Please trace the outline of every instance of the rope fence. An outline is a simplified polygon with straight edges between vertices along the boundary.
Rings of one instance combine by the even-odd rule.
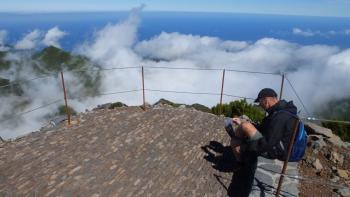
[[[156,92],[170,93],[183,94],[201,95],[213,95],[217,96],[221,94],[220,93],[216,93],[204,92],[197,92],[183,91],[179,91],[165,90],[149,89],[145,89],[145,91]]]
[[[297,92],[294,86],[290,80],[286,75],[286,73],[266,72],[244,70],[219,68],[207,68],[185,67],[177,67],[155,66],[133,66],[131,67],[112,67],[108,68],[88,69],[82,69],[70,70],[62,71],[62,75],[69,72],[82,72],[105,71],[115,70],[138,69],[146,69],[186,70],[209,71],[223,71],[222,85],[221,89],[221,93],[207,92],[202,92],[180,91],[171,90],[149,89],[145,88],[141,89],[120,91],[95,94],[94,96],[101,96],[119,94],[141,91],[170,93],[179,94],[206,95],[221,96],[220,101],[220,106],[222,106],[222,96],[251,100],[255,100],[255,98],[238,95],[227,94],[223,91],[224,87],[224,83],[225,71],[229,72],[233,72],[255,74],[270,75],[281,76],[282,78],[280,94],[281,99],[284,86],[284,80],[286,80],[300,103],[308,116],[306,117],[302,117],[303,120],[314,121],[319,121],[339,123],[350,124],[350,121],[342,120],[334,120],[312,117],[301,98]],[[5,88],[14,85],[18,85],[32,81],[53,77],[59,76],[59,73],[49,73],[51,74],[44,75],[29,79],[24,79],[18,80],[2,86],[0,88]],[[44,105],[39,107],[40,108],[23,112],[23,115],[39,109],[48,105]],[[78,99],[83,99],[86,97],[76,97],[72,96],[69,100]],[[0,120],[0,123],[8,120],[12,118],[9,118],[4,120]],[[13,118],[17,117],[15,114]],[[143,87],[144,85],[144,78],[143,81]]]
[[[114,92],[108,92],[104,93],[94,94],[94,96],[102,96],[113,95],[120,94],[129,93],[142,91],[142,89],[137,89],[135,90],[120,91]],[[73,97],[67,99],[69,100],[75,100],[86,99],[86,97],[85,96],[82,96],[78,97]]]
[[[295,180],[299,180],[307,182],[318,183],[316,184],[322,185],[329,186],[333,188],[343,189],[347,189],[350,188],[346,186],[338,183],[328,182],[330,181],[325,181],[321,179],[317,178],[303,176],[297,175],[295,175],[283,173],[278,172],[261,167],[256,167],[263,170],[268,171],[275,174],[281,175],[287,178]],[[218,175],[216,175],[223,179],[225,179],[230,181],[232,180],[225,177]]]
[[[1,88],[5,88],[13,85],[17,85],[31,81],[37,80],[39,79],[43,79],[52,77],[55,75],[49,74],[51,75],[46,75],[37,77],[35,78],[29,79],[25,79],[14,81],[5,85],[1,86],[0,87]]]
[[[69,70],[63,71],[63,73],[74,72],[72,73],[77,72],[86,72],[99,71],[103,71],[118,70],[133,69],[139,69],[142,67],[138,66],[133,66],[135,67],[114,67],[106,68],[90,69],[81,69]]]
[[[301,104],[302,104],[302,106],[307,114],[310,116],[310,114],[306,107],[305,106],[302,100],[298,94],[294,87],[290,81],[286,76],[285,78],[292,89],[294,93],[298,99]]]
[[[20,113],[15,114],[11,116],[12,117],[6,119],[0,120],[1,123],[8,121],[12,119],[14,119],[26,114],[30,113],[37,110],[44,108],[57,103],[63,100],[59,99],[54,101],[53,101],[46,104],[42,105],[38,107],[36,107],[27,111]]]
[[[324,119],[312,117],[301,117],[301,119],[311,121],[327,122],[338,123],[346,124],[350,124],[350,121],[336,120],[328,119]]]
[[[298,175],[294,175],[283,173],[278,172],[271,170],[266,169],[261,167],[257,167],[259,168],[268,171],[272,173],[281,175],[288,178],[296,180],[300,180],[308,182],[317,183],[317,184],[330,186],[334,188],[338,188],[345,189],[350,188],[344,185],[333,183],[328,181],[324,181],[318,178],[307,177]]]

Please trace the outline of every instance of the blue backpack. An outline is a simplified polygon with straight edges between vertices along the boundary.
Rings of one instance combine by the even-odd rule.
[[[296,162],[300,161],[303,157],[304,156],[307,145],[307,134],[305,129],[304,124],[298,117],[298,116],[294,114],[284,110],[279,111],[281,112],[285,112],[289,114],[298,120],[298,127],[299,127],[295,136],[294,142],[289,160],[289,162]]]

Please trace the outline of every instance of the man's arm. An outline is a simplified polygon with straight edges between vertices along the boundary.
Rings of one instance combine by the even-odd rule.
[[[270,128],[269,128],[264,132],[262,137],[256,140],[248,140],[247,151],[254,152],[258,153],[256,154],[260,154],[266,152],[267,152],[272,155],[279,154],[273,150],[273,146],[279,143],[280,140],[282,139],[283,135],[285,129],[286,119],[281,116],[285,115],[280,115],[275,117],[270,124]]]

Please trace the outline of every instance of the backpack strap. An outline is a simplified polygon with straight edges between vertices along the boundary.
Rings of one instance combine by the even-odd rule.
[[[278,110],[280,111],[276,111],[273,115],[274,116],[280,113],[284,113],[288,114],[294,118],[298,121],[298,127],[299,127],[297,131],[297,133],[294,140],[295,142],[295,140],[300,138],[300,135],[298,135],[300,128],[300,126],[304,126],[297,115],[290,112],[286,110]],[[289,147],[285,147],[283,141],[282,143],[282,139],[280,140],[279,141],[279,142],[277,146],[279,146],[279,148],[283,151],[287,151],[287,148]],[[284,160],[280,158],[279,158],[279,160]],[[277,148],[276,146],[275,148]]]
[[[304,124],[297,115],[285,110],[281,110],[276,113],[281,112],[283,112],[289,114],[298,120],[299,124],[298,123],[298,128],[297,132],[298,132],[296,136],[295,137],[295,141],[298,140],[300,141],[304,134],[305,133],[306,135],[305,127],[304,129]]]
[[[290,115],[299,120],[300,120],[298,116],[297,115],[286,110],[280,110],[274,113],[276,113],[277,114],[281,112],[283,112]]]

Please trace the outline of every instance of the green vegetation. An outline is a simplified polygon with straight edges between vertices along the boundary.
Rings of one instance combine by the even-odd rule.
[[[15,95],[20,96],[23,94],[23,90],[21,88],[19,84],[10,84],[10,80],[6,79],[0,77],[0,96],[7,96],[11,94]]]
[[[203,105],[196,103],[189,106],[199,111],[210,113],[211,113],[211,109]]]
[[[15,75],[15,80],[21,80],[20,78],[16,78],[16,76],[24,76],[20,73],[25,70],[24,67],[32,67],[35,75],[40,76],[48,74],[57,74],[57,77],[59,77],[58,72],[63,70],[66,71],[78,70],[80,71],[71,73],[80,81],[78,82],[82,85],[78,93],[72,93],[79,97],[94,96],[99,95],[99,88],[101,84],[101,77],[100,72],[92,62],[86,57],[79,55],[74,55],[61,49],[51,46],[50,46],[37,53],[33,55],[30,53],[24,53],[19,55],[20,59],[13,60],[10,62],[4,59],[7,53],[8,52],[0,52],[0,70],[6,70],[11,69],[15,70],[14,77]],[[19,96],[23,94],[22,88],[24,88],[23,84],[15,84],[1,90],[0,91],[0,95],[5,96],[12,94]],[[0,86],[8,85],[11,81],[7,79],[0,78]],[[88,70],[94,67],[94,70]],[[30,83],[29,85],[26,89],[30,87]]]
[[[174,103],[168,100],[161,98],[159,101],[154,104],[154,105],[163,104],[169,105],[173,107],[178,107],[182,105],[183,104]]]
[[[126,107],[127,105],[121,102],[114,102],[116,103],[111,103],[111,106],[110,104],[109,109],[112,109],[120,107]]]
[[[33,78],[36,76],[44,76],[48,74],[52,74],[56,77],[58,82],[60,83],[60,76],[58,73],[61,71],[71,71],[75,70],[77,72],[70,72],[69,77],[65,77],[68,93],[73,98],[83,98],[97,96],[100,92],[101,80],[101,75],[97,65],[96,65],[86,57],[79,55],[75,55],[58,48],[51,46],[37,52],[29,51],[18,51],[0,52],[0,70],[7,75],[10,74],[11,78],[0,78],[0,86],[6,86],[0,89],[0,97],[14,96],[11,105],[11,110],[7,113],[1,115],[0,119],[6,117],[10,117],[14,114],[20,112],[28,106],[34,98],[29,97],[30,94],[25,94],[24,90],[36,89],[31,81],[21,83],[17,83],[14,81],[20,81],[24,78],[28,79]],[[60,106],[57,113],[53,115],[65,114],[64,106]],[[11,60],[6,60],[7,53],[12,53],[15,58],[11,58]],[[72,113],[76,113],[74,110],[70,108]],[[34,70],[34,74],[30,72]],[[75,86],[74,89],[70,87]]]
[[[328,103],[323,109],[318,112],[318,115],[327,119],[340,120],[349,120],[350,116],[350,98],[346,98],[344,99],[334,100]],[[350,142],[350,124],[340,123],[326,122],[322,122],[322,125],[330,129],[343,140],[346,141]]]
[[[322,122],[322,126],[326,127],[330,129],[344,141],[346,141],[350,142],[350,124],[340,123]]]
[[[258,122],[262,120],[265,116],[265,114],[264,110],[259,107],[259,106],[247,103],[247,102],[244,98],[243,100],[239,100],[233,101],[228,104],[223,104],[223,114],[227,117],[240,116],[244,114],[251,118],[254,121]],[[203,105],[196,103],[197,104],[188,105],[176,103],[170,101],[162,98],[157,102],[153,105],[164,104],[169,105],[176,108],[176,107],[180,107],[181,105],[185,105],[186,108],[193,108],[199,111],[216,114],[216,115],[220,115],[219,114],[220,105],[218,104],[210,109],[210,108],[207,107]]]
[[[39,70],[40,74],[48,74],[48,73],[61,71],[62,67],[60,66],[65,66],[70,61],[72,57],[69,53],[62,50],[58,48],[51,46],[44,49],[39,53],[35,54],[33,57],[34,60],[39,60],[43,65],[43,66],[36,64],[35,68]]]
[[[7,52],[0,51],[0,71],[2,70],[6,70],[10,68],[11,63],[9,61],[5,60],[5,56],[7,55]]]
[[[34,69],[38,75],[43,74],[57,73],[63,70],[69,70],[67,71],[78,70],[80,71],[74,73],[75,76],[79,78],[80,82],[84,88],[80,90],[79,95],[88,96],[96,96],[99,92],[99,88],[101,84],[101,79],[100,72],[95,70],[96,71],[88,71],[88,69],[96,67],[89,59],[83,56],[79,55],[73,55],[68,52],[62,50],[53,46],[51,46],[44,49],[40,52],[34,55],[33,55],[32,59],[35,60]]]
[[[37,62],[33,68],[37,70],[38,74],[48,74],[54,72],[56,73],[62,70],[70,70],[87,69],[87,65],[91,63],[88,58],[85,57],[80,55],[72,55],[72,54],[61,49],[57,48],[53,46],[50,46],[37,53],[32,56],[32,59],[37,61]]]
[[[59,105],[56,109],[56,111],[51,112],[47,114],[45,114],[43,115],[43,119],[50,120],[54,119],[55,117],[62,116],[67,116],[67,111],[68,109],[71,116],[72,115],[76,115],[77,113],[72,107],[68,105],[67,109],[66,109],[65,105]]]
[[[0,78],[0,86],[5,86],[9,84],[9,80],[8,79]]]
[[[154,105],[163,104],[169,105],[176,108],[181,106],[183,105],[187,108],[193,108],[199,111],[210,113],[211,113],[211,109],[203,105],[197,103],[195,104],[190,105],[175,103],[165,99],[161,98],[159,101],[154,104]]]
[[[69,110],[69,113],[72,115],[76,115],[77,113],[72,107],[68,106],[66,110],[66,107],[64,105],[60,105],[58,108],[58,113],[54,115],[65,115],[67,114],[67,110]]]
[[[222,109],[222,114],[226,116],[227,117],[232,117],[237,116],[246,115],[252,120],[256,122],[260,122],[265,116],[265,112],[259,106],[247,103],[248,102],[244,99],[240,100],[233,101],[227,104],[223,104]],[[217,106],[212,107],[212,113],[218,115],[219,113],[220,108],[220,104],[215,105]]]

